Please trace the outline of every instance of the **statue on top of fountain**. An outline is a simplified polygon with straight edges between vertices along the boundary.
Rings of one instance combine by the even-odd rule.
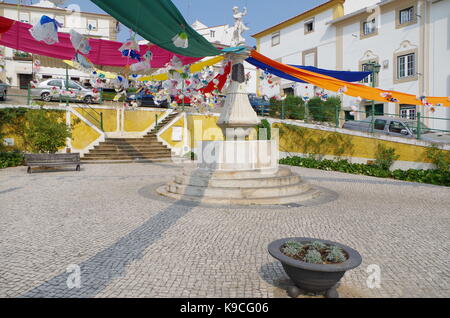
[[[239,12],[239,8],[236,6],[234,7],[233,8],[233,17],[235,20],[235,22],[233,30],[232,45],[235,46],[239,46],[244,45],[246,41],[244,37],[242,35],[244,32],[249,30],[249,28],[245,25],[243,21],[243,17],[247,15],[247,11],[248,12],[246,7],[244,7],[242,12]]]

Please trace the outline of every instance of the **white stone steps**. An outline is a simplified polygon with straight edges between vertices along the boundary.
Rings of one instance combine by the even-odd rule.
[[[231,199],[261,199],[269,197],[283,197],[297,195],[310,190],[311,186],[306,183],[300,183],[292,185],[275,187],[255,188],[236,188],[214,187],[209,187],[209,188],[187,185],[183,185],[172,182],[167,185],[167,191],[172,193],[196,197],[224,198]]]
[[[236,179],[212,179],[204,177],[192,176],[181,176],[175,176],[175,183],[182,185],[188,185],[202,187],[229,188],[266,188],[287,186],[292,185],[298,184],[303,181],[299,176],[295,175],[287,176],[275,176],[271,177],[261,178],[237,179],[239,180],[237,182]]]
[[[320,196],[320,191],[313,188],[303,193],[291,196],[279,197],[253,198],[245,198],[239,199],[218,197],[220,198],[186,196],[188,195],[171,193],[166,190],[165,186],[158,189],[159,194],[177,200],[196,202],[203,204],[224,205],[237,205],[241,206],[262,205],[286,205],[295,203],[299,203],[307,201],[312,200]]]
[[[190,177],[195,177],[211,179],[228,179],[232,180],[241,179],[255,179],[264,178],[277,177],[292,176],[293,174],[290,169],[284,167],[274,170],[262,170],[258,171],[252,170],[249,171],[245,170],[231,172],[229,171],[220,171],[200,170],[186,170],[188,169],[183,170],[183,176]]]

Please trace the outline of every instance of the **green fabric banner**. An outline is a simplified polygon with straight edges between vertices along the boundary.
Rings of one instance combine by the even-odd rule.
[[[184,56],[197,57],[215,56],[222,53],[212,45],[202,36],[193,29],[189,25],[171,0],[90,0],[113,17],[149,41],[167,50]]]

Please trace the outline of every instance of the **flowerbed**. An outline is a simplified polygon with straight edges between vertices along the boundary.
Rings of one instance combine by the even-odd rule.
[[[444,186],[450,186],[450,171],[434,170],[418,170],[412,169],[404,171],[405,170],[398,170],[392,171],[380,168],[379,166],[373,165],[351,163],[346,160],[340,160],[336,161],[330,160],[319,160],[312,158],[304,158],[296,156],[294,157],[290,157],[280,160],[280,164],[331,171],[337,171],[347,173],[364,175],[383,178],[388,178],[405,181],[423,183]]]

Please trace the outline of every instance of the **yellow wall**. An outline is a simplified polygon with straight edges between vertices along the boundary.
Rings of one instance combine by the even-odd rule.
[[[217,124],[218,117],[214,116],[198,115],[193,115],[188,117],[188,128],[190,132],[190,144],[191,148],[195,148],[195,140],[200,141],[207,141],[224,140],[221,128]]]
[[[24,148],[26,148],[24,144],[23,139],[21,136],[14,132],[14,128],[9,125],[4,125],[2,132],[4,134],[3,138],[10,138],[14,139],[14,146],[8,147],[10,146],[6,147],[7,152],[8,151],[19,150],[27,150]]]
[[[140,132],[144,131],[154,124],[156,120],[157,115],[159,119],[163,116],[164,112],[162,111],[158,112],[138,110],[133,111],[125,111],[125,121],[124,128],[126,132]]]
[[[180,142],[174,141],[172,141],[172,127],[184,127],[185,123],[185,120],[183,115],[178,121],[177,121],[169,128],[163,133],[160,136],[160,138],[167,142],[171,147],[176,148],[182,148],[184,144],[183,141],[178,141]]]
[[[71,113],[72,133],[72,147],[76,150],[82,150],[84,149],[100,137],[100,134],[95,130],[72,114]]]
[[[345,156],[371,159],[375,158],[378,145],[382,144],[387,147],[395,149],[400,161],[418,162],[431,163],[426,154],[428,148],[426,147],[381,140],[357,136],[342,134],[319,130],[295,126],[288,126],[281,124],[274,124],[275,129],[280,127],[280,152],[305,153],[305,149],[309,153],[315,153],[319,152],[323,155],[336,155],[336,151],[337,147],[343,146],[344,151],[342,156]],[[318,152],[319,144],[325,140],[331,141],[334,145],[323,146]],[[283,127],[288,129],[284,135],[281,131]],[[351,145],[344,146],[345,143],[349,143]],[[291,127],[297,127],[301,130],[295,129]],[[338,136],[337,143],[335,137]]]

